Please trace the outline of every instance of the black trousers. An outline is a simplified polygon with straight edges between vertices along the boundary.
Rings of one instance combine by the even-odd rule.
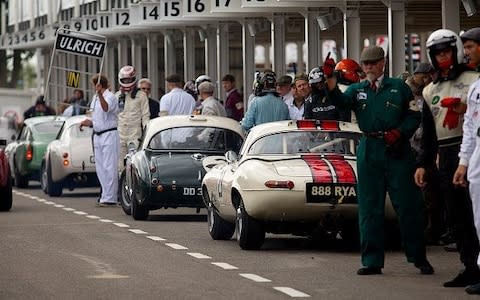
[[[439,148],[439,158],[440,186],[444,196],[447,209],[447,213],[453,226],[455,238],[460,255],[460,259],[466,268],[478,268],[477,263],[477,259],[480,249],[473,218],[472,204],[469,195],[468,188],[454,186],[452,182],[454,173],[457,168],[459,160],[458,154],[460,149],[460,145],[454,145]]]

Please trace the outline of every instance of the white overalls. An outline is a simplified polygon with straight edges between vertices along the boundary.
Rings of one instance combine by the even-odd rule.
[[[114,94],[108,90],[102,94],[108,104],[108,110],[106,113],[102,108],[97,95],[95,95],[91,103],[90,108],[92,112],[93,131],[99,134],[94,134],[93,142],[94,146],[95,162],[97,175],[102,188],[102,192],[99,203],[118,203],[118,172],[117,165],[119,154],[119,136],[117,128],[118,118],[118,101]],[[114,128],[116,129],[100,133],[103,131]]]

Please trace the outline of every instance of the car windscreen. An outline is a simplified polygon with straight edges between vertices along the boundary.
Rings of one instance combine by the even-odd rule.
[[[360,137],[360,133],[348,132],[320,131],[302,131],[281,132],[262,137],[253,142],[248,150],[248,154],[253,155],[292,155],[306,153],[333,154],[352,155],[356,155],[356,149],[358,145]]]
[[[73,124],[73,125],[69,127],[69,133],[70,137],[77,138],[87,138],[85,137],[91,138],[93,133],[93,128],[87,126],[83,126],[81,131],[79,124]]]
[[[47,121],[49,122],[45,122],[34,124],[33,127],[35,133],[43,138],[51,139],[55,139],[58,133],[61,129],[63,125],[64,121]]]
[[[154,150],[183,150],[206,151],[219,151],[224,152],[231,150],[238,152],[243,141],[241,136],[235,132],[224,128],[206,127],[197,127],[180,127],[170,128],[159,132],[152,137],[147,148]]]

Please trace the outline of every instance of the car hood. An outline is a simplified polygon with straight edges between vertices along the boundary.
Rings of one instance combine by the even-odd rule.
[[[273,166],[278,174],[283,176],[298,177],[313,177],[313,182],[327,182],[350,183],[356,183],[356,160],[347,160],[339,156],[331,157],[315,155],[304,155],[297,159],[294,159],[278,161],[273,162]]]
[[[208,155],[204,153],[166,153],[164,154],[155,155],[151,157],[151,163],[155,165],[156,169],[155,174],[161,183],[168,184],[174,181],[178,184],[200,184],[206,172],[201,161]]]

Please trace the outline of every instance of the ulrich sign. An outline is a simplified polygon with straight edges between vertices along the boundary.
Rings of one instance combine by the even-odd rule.
[[[102,58],[104,53],[106,43],[94,40],[90,40],[70,35],[61,34],[59,33],[57,37],[55,46],[56,50],[66,51],[89,56],[93,56],[97,57]]]

